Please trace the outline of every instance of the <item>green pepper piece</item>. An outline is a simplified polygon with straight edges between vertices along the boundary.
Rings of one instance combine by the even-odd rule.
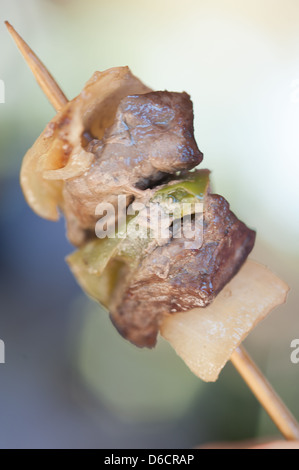
[[[163,198],[167,198],[171,197],[175,202],[189,202],[193,196],[199,200],[202,200],[208,188],[209,182],[209,178],[210,170],[198,170],[183,176],[184,180],[171,184],[171,183],[164,187],[158,190],[155,194],[153,200],[160,196],[163,196]]]

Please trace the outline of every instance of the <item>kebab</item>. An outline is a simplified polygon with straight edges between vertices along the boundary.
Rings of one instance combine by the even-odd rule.
[[[220,371],[230,358],[285,436],[291,439],[298,438],[299,432],[297,423],[243,350],[238,347],[250,330],[276,306],[285,301],[288,287],[266,268],[250,260],[246,260],[254,245],[255,233],[233,215],[225,198],[211,193],[208,170],[193,170],[204,158],[194,139],[192,102],[187,94],[151,90],[132,74],[126,66],[95,73],[78,96],[69,103],[53,78],[7,21],[7,26],[54,107],[59,111],[24,158],[21,173],[21,184],[27,201],[36,213],[51,220],[57,220],[61,210],[66,218],[68,239],[78,248],[67,260],[77,279],[86,292],[106,307],[114,324],[122,335],[138,346],[154,347],[158,332],[167,339],[193,372],[204,380],[216,380]],[[98,203],[108,203],[115,209],[106,225],[115,224],[120,195],[128,211],[138,204],[143,208],[132,216],[118,221],[116,238],[98,238],[95,233]],[[166,228],[169,235],[150,237],[146,225],[145,236],[136,238],[134,228],[147,218],[148,206],[154,206],[158,212],[169,213],[169,204],[171,209]],[[189,232],[196,235],[191,242],[186,234],[177,238],[174,233],[181,228],[187,216]],[[197,231],[195,206],[199,200],[203,205],[201,232]],[[183,209],[188,201],[188,210]]]

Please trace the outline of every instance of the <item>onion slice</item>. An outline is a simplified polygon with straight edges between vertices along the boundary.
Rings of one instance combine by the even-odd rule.
[[[285,302],[289,288],[285,282],[280,279],[266,267],[252,260],[247,260],[237,275],[229,282],[208,307],[194,309],[188,312],[167,316],[160,327],[160,333],[168,341],[194,374],[206,382],[214,382],[234,351],[241,343],[253,328],[277,306]]]

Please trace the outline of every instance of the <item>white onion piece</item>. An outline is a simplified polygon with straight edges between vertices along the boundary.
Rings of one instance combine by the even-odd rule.
[[[289,289],[287,285],[266,267],[248,259],[239,272],[224,288],[210,305],[205,308],[198,308],[190,311],[167,316],[163,322],[160,329],[161,335],[169,342],[193,373],[206,382],[216,381],[220,372],[230,358],[233,352],[240,344],[254,327],[260,321],[278,305],[284,303]]]

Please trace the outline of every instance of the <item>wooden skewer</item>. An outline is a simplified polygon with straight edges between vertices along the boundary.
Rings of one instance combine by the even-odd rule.
[[[28,65],[32,71],[39,85],[56,111],[59,111],[68,101],[66,97],[61,89],[53,77],[44,65],[32,50],[16,31],[11,24],[7,21],[5,21],[8,30],[12,36],[24,58]]]
[[[231,361],[251,390],[280,431],[287,440],[299,440],[299,426],[297,421],[279,397],[243,347],[239,346],[234,352],[231,357]]]
[[[244,348],[240,346],[234,352],[231,357],[231,361],[235,367],[264,408],[278,428],[287,440],[299,440],[299,426],[292,414],[281,400],[247,353]],[[50,73],[30,48],[10,24],[6,21],[5,23],[8,29],[32,71],[38,83],[55,109],[59,111],[68,101],[64,94]]]

